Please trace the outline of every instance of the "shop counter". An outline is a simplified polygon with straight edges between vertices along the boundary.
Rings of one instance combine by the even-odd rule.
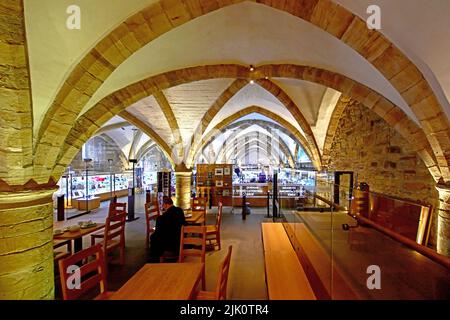
[[[81,198],[73,199],[73,206],[79,210],[82,211],[84,211],[96,209],[100,207],[100,203],[101,199],[100,197],[92,197],[87,199],[85,198]],[[88,207],[87,209],[86,207],[86,203]]]

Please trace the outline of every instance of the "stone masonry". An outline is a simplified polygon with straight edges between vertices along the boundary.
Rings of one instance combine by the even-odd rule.
[[[370,190],[376,192],[433,205],[435,209],[439,206],[439,199],[433,179],[425,165],[413,150],[413,146],[404,139],[382,119],[372,111],[359,104],[350,104],[344,111],[338,125],[330,153],[329,171],[343,170],[355,172],[358,182],[365,182],[369,184]],[[436,210],[434,210],[430,242],[435,246],[436,226]]]

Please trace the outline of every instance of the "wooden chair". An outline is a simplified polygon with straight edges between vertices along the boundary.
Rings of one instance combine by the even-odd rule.
[[[219,273],[216,285],[216,289],[214,292],[204,291],[199,291],[196,296],[196,300],[226,300],[227,296],[227,287],[230,264],[232,250],[232,246],[229,246],[227,255],[221,264],[219,269]]]
[[[110,203],[108,215],[109,216],[117,214],[125,213],[126,215],[126,205],[128,204],[124,203],[123,203],[114,202]]]
[[[181,230],[179,259],[178,262],[185,262],[187,257],[198,257],[204,265],[203,264],[202,279],[202,289],[205,290],[206,283],[205,272],[206,243],[206,226],[183,226]]]
[[[125,212],[120,214],[117,214],[107,217],[104,230],[103,237],[103,241],[101,242],[105,256],[106,262],[108,254],[118,248],[120,252],[120,264],[123,265],[125,264],[125,230],[126,216]],[[91,245],[95,245],[95,239],[98,237],[91,237]]]
[[[72,255],[72,245],[71,240],[54,240],[54,246],[53,244],[54,252],[54,261],[57,265],[59,260],[66,258],[71,255]],[[66,246],[66,250],[59,250],[59,248],[65,247],[63,246]]]
[[[149,247],[150,235],[155,231],[155,227],[154,225],[156,222],[157,217],[160,215],[158,208],[158,206],[154,203],[150,203],[150,202],[145,204],[146,226],[146,246],[147,250]],[[154,221],[153,226],[152,225],[152,221]]]
[[[124,214],[126,217],[127,213],[126,208],[127,203],[123,203],[111,202],[109,207],[108,216],[108,217],[116,215]],[[95,245],[95,239],[103,239],[104,237],[104,231],[99,231],[91,234],[91,245]]]
[[[207,240],[210,245],[212,241],[216,241],[214,243],[214,250],[216,245],[218,246],[219,250],[221,250],[220,234],[220,230],[222,215],[223,206],[221,202],[219,202],[218,209],[218,215],[217,213],[215,225],[207,225],[207,232],[206,230],[207,236]]]
[[[207,206],[207,202],[206,198],[193,198],[192,203],[192,212],[196,212],[198,211],[202,212],[202,218],[200,218],[197,222],[197,224],[204,225],[206,225],[206,218]]]
[[[107,292],[106,269],[104,255],[101,245],[99,244],[76,253],[67,258],[59,260],[59,270],[61,277],[61,283],[63,298],[65,300],[72,300],[77,299],[87,292],[98,286],[100,287],[100,294],[94,299],[99,300],[105,300],[109,298],[113,292]],[[90,256],[95,256],[95,259],[87,262],[78,269],[80,278],[80,287],[72,289],[68,287],[69,277],[75,274],[69,267],[79,265],[83,261],[87,261]]]

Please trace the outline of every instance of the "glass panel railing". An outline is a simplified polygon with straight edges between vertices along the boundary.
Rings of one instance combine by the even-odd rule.
[[[333,208],[330,204],[329,197],[332,193],[329,184],[324,184],[316,180],[316,186],[307,188],[297,188],[295,185],[291,186],[283,185],[285,191],[289,188],[296,193],[292,192],[279,194],[279,199],[281,215],[284,220],[284,225],[287,233],[309,280],[312,288],[317,298],[322,299],[330,299],[332,287],[331,268],[332,264],[331,255],[331,247],[332,241],[331,228],[331,224]]]
[[[439,255],[427,246],[432,208],[429,206],[368,191],[368,185],[361,184],[358,188],[350,189],[348,204],[339,202],[340,209],[333,212],[332,249],[333,272],[332,299],[345,299],[349,298],[366,299],[446,299],[450,298],[450,269],[445,264],[448,259]],[[341,185],[334,185],[335,189],[348,189]]]
[[[423,204],[384,195],[366,190],[367,185],[362,184],[356,189],[345,183],[335,184],[333,179],[326,177],[317,180],[313,190],[301,189],[299,193],[279,196],[279,205],[285,228],[318,299],[450,299],[450,260],[438,254],[427,246],[430,230],[433,208]]]

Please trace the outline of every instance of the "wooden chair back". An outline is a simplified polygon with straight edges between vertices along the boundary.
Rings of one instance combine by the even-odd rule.
[[[104,232],[104,248],[105,252],[110,242],[118,239],[121,246],[125,244],[125,233],[126,213],[122,212],[107,217],[106,220]]]
[[[147,229],[149,232],[152,231],[151,223],[152,219],[154,222],[160,214],[156,203],[147,202],[149,203],[145,203],[145,209],[146,221]]]
[[[216,217],[216,221],[215,226],[216,224],[216,229],[219,230],[220,228],[222,218],[222,214],[223,206],[222,202],[219,202],[218,207],[218,213]]]
[[[59,260],[59,269],[62,291],[64,300],[73,300],[78,298],[90,290],[98,286],[100,287],[100,293],[105,293],[107,284],[106,279],[106,270],[104,257],[104,253],[100,244],[98,244],[78,252],[65,259]],[[78,274],[80,278],[80,286],[72,289],[68,287],[68,282],[76,285],[76,279],[72,282],[68,279],[75,274]],[[78,269],[70,270],[72,266],[76,266],[80,265],[82,261],[87,261],[90,256],[95,256],[95,259],[88,262],[83,265]]]
[[[155,230],[156,222],[157,218],[160,214],[156,202],[147,202],[149,203],[145,203],[144,208],[145,206],[146,226],[147,230],[146,231],[146,241],[145,245],[148,250],[149,246],[150,236]],[[154,221],[154,225],[152,227],[152,221]]]
[[[219,269],[219,274],[216,286],[216,299],[219,300],[226,300],[227,298],[227,288],[228,278],[230,266],[231,256],[232,250],[232,246],[229,246],[228,251],[228,252],[225,258],[222,262]]]
[[[111,202],[109,207],[109,211],[108,216],[110,216],[118,214],[127,214],[126,210],[126,206],[127,204],[125,203]]]
[[[189,256],[199,257],[203,263],[205,262],[206,250],[206,226],[183,226],[181,230],[180,245],[179,262],[184,262],[185,258]],[[184,248],[187,244],[188,248]]]

